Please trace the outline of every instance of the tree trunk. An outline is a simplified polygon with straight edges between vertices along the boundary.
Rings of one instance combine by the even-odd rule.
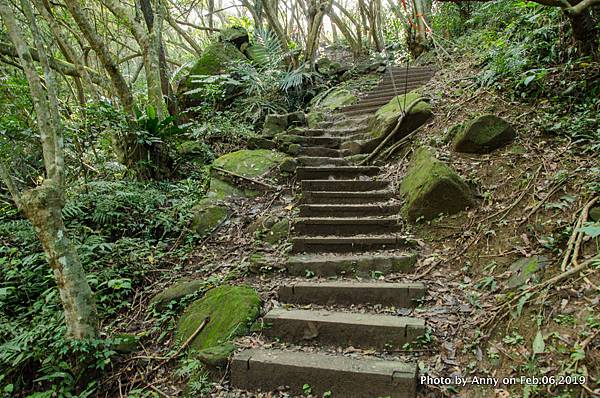
[[[74,0],[65,0],[64,2],[66,7],[86,39],[96,54],[109,76],[123,107],[128,114],[133,115],[133,106],[134,102],[132,93],[121,73],[107,46],[100,37],[90,23],[87,14],[82,10],[78,1]]]
[[[598,48],[598,29],[593,17],[592,16],[589,8],[577,13],[573,13],[565,12],[568,18],[572,29],[572,34],[573,40],[580,54],[584,56],[592,56],[597,57],[596,52]],[[573,7],[578,4],[583,0],[571,0],[570,3]]]
[[[168,111],[170,115],[176,115],[178,112],[177,102],[172,88],[169,81],[169,75],[168,68],[162,36],[162,22],[163,8],[159,1],[155,6],[156,13],[153,10],[151,0],[140,0],[140,7],[142,11],[146,25],[151,36],[150,46],[152,50],[152,56],[148,57],[154,60],[158,58],[159,71],[161,86],[161,92],[166,101]],[[158,52],[158,55],[153,53]]]
[[[37,71],[23,34],[11,7],[6,0],[0,0],[0,14],[18,54],[21,65],[26,75],[38,122],[37,127],[41,137],[46,178],[41,186],[20,193],[2,160],[0,160],[0,177],[5,183],[19,209],[23,211],[34,227],[52,268],[63,306],[67,328],[69,336],[76,339],[93,338],[97,336],[97,317],[93,294],[87,282],[83,268],[74,247],[67,237],[67,233],[62,217],[62,210],[64,206],[64,160],[63,127],[58,105],[55,83],[49,60],[30,3],[26,0],[21,0],[21,6],[30,26],[31,35],[35,43],[45,79],[45,87]]]
[[[67,237],[67,232],[63,222],[62,215],[63,202],[60,190],[48,181],[36,188],[23,192],[19,201],[20,206],[34,227],[38,237],[41,242],[54,275],[59,291],[64,310],[69,336],[76,339],[92,338],[96,336],[97,327],[95,305],[92,292],[87,282],[81,262],[73,245]]]
[[[325,1],[313,0],[309,9],[309,26],[304,61],[309,64],[312,69],[315,63],[317,53],[319,46],[319,40],[324,17],[331,7],[332,0]]]

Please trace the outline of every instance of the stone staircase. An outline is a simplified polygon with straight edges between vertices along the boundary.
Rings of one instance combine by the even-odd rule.
[[[295,141],[301,145],[298,161],[297,176],[302,192],[299,217],[294,221],[292,254],[285,265],[291,276],[311,276],[316,278],[281,286],[278,291],[279,301],[286,304],[265,314],[263,336],[300,347],[307,343],[318,344],[318,350],[286,349],[249,349],[235,355],[231,365],[231,382],[235,388],[265,392],[287,387],[292,396],[303,396],[303,386],[308,385],[314,397],[329,392],[334,397],[415,397],[417,386],[417,364],[389,358],[391,352],[413,342],[425,332],[425,321],[418,318],[377,313],[372,306],[411,307],[426,294],[426,287],[420,283],[392,283],[368,279],[373,275],[410,272],[416,260],[416,253],[412,242],[403,235],[396,190],[390,182],[378,178],[379,167],[351,165],[340,145],[346,140],[361,138],[367,134],[367,116],[394,96],[388,88],[391,81],[385,77],[375,91],[313,129],[295,130],[300,135]],[[427,81],[433,72],[428,68],[393,70],[412,89]],[[370,356],[347,356],[329,353],[333,347],[364,349],[386,354],[386,359]],[[356,313],[356,306],[366,306],[368,313]],[[398,80],[396,87],[402,93],[405,87]],[[363,276],[365,281],[358,282],[355,276]]]

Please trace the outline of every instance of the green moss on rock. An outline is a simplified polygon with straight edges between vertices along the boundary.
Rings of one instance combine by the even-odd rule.
[[[488,153],[508,143],[514,139],[516,135],[514,128],[507,122],[500,118],[494,115],[484,115],[474,119],[466,124],[463,129],[456,134],[453,141],[454,150],[458,152],[471,153]]]
[[[159,293],[151,299],[150,303],[160,310],[166,308],[171,301],[178,300],[188,295],[198,292],[205,286],[205,282],[201,280],[181,280],[176,282],[163,291]]]
[[[193,75],[216,75],[225,72],[225,67],[232,61],[246,60],[244,54],[232,43],[225,41],[217,41],[210,44],[205,50],[190,70],[186,83],[186,88],[191,89],[195,88],[199,85],[193,83]]]
[[[271,227],[264,230],[262,232],[259,236],[259,239],[270,244],[276,244],[286,240],[289,234],[290,224],[290,219],[284,218],[276,222]]]
[[[181,343],[187,340],[207,317],[211,318],[204,328],[191,342],[189,347],[194,350],[201,350],[221,345],[238,336],[245,334],[252,323],[258,316],[260,312],[260,298],[255,290],[246,286],[232,286],[226,285],[210,289],[203,298],[196,301],[187,307],[178,323],[175,335],[177,341]]]
[[[307,126],[310,128],[315,128],[321,122],[325,120],[325,117],[323,113],[318,111],[314,111],[309,112],[306,117],[307,122]]]
[[[404,110],[421,97],[420,93],[412,91],[404,95],[399,95],[390,100],[388,103],[379,108],[375,114],[369,121],[369,130],[371,135],[375,138],[384,137],[395,127]],[[426,102],[422,100],[415,104],[407,115],[401,129],[398,133],[399,136],[409,133],[424,123],[433,115],[430,105]]]
[[[434,218],[441,214],[454,214],[470,206],[474,203],[469,187],[450,167],[435,158],[433,154],[429,149],[422,147],[417,150],[413,156],[406,175],[400,186],[400,193],[405,197],[405,203],[402,210],[403,213],[411,222],[419,218],[430,219]]]
[[[245,192],[235,187],[230,184],[219,179],[214,177],[212,177],[210,181],[210,186],[206,196],[211,199],[220,201],[225,200],[230,198],[241,197],[247,196]]]
[[[331,111],[351,104],[357,101],[357,97],[353,93],[346,89],[335,89],[328,93],[318,104],[318,108],[324,108]]]
[[[252,178],[266,175],[270,171],[276,168],[290,156],[280,152],[262,149],[256,150],[241,150],[229,153],[222,156],[215,160],[214,165],[222,169],[247,177]]]
[[[197,205],[192,208],[193,215],[192,224],[192,229],[199,235],[204,236],[209,234],[225,221],[229,214],[228,207],[221,202],[211,198],[207,198],[201,200]]]
[[[538,255],[527,258],[522,258],[514,262],[510,267],[511,275],[507,283],[509,288],[516,288],[524,285],[540,271],[550,264],[550,260],[544,256],[536,256]]]

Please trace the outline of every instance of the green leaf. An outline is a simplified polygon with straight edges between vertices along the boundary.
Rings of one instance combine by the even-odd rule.
[[[529,76],[523,80],[525,81],[523,82],[525,86],[528,86],[536,77],[536,75],[531,75]]]
[[[541,332],[542,331],[538,329],[537,333],[533,341],[533,353],[535,354],[539,354],[544,353],[545,349],[545,345],[544,338]]]
[[[578,232],[581,232],[593,238],[600,236],[600,223],[594,223],[596,224],[587,225],[584,227],[578,229]]]

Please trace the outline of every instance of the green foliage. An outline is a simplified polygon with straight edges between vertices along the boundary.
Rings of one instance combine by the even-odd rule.
[[[147,183],[116,181],[94,181],[69,191],[64,213],[65,221],[86,271],[88,281],[96,295],[98,311],[105,327],[110,329],[118,314],[129,309],[133,291],[143,289],[147,281],[147,272],[163,264],[170,254],[184,259],[196,239],[188,228],[192,214],[191,209],[206,190],[206,179],[187,179],[174,183]],[[75,385],[79,386],[81,376],[94,370],[110,367],[114,351],[111,346],[119,342],[105,339],[85,342],[75,342],[64,339],[65,328],[62,308],[52,273],[33,228],[10,207],[0,208],[0,388],[10,385],[21,393],[25,387],[47,394],[39,396],[74,396]],[[78,397],[92,396],[96,386],[92,381]],[[185,231],[183,239],[177,249],[172,246]]]
[[[580,56],[571,37],[571,26],[561,9],[521,0],[503,2],[490,2],[479,4],[459,5],[444,3],[436,13],[432,25],[437,36],[449,37],[450,42],[458,54],[474,54],[481,68],[476,80],[479,85],[492,87],[512,96],[514,100],[535,103],[538,109],[532,121],[543,133],[569,137],[583,149],[592,152],[600,151],[600,82],[597,62]]]

